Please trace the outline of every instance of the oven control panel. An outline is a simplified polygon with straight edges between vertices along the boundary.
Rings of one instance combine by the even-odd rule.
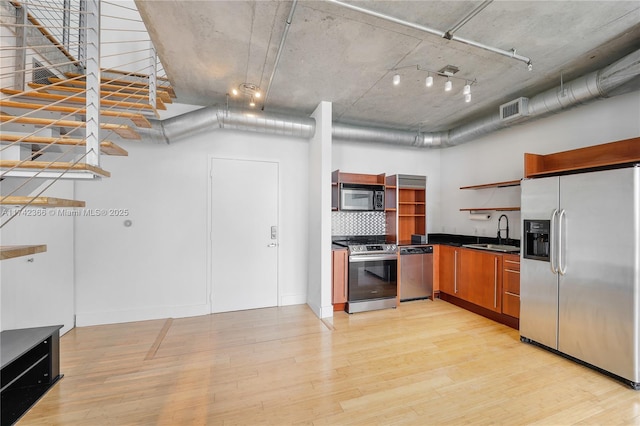
[[[349,245],[349,252],[353,254],[368,254],[391,253],[397,253],[397,244],[366,244],[364,245]]]

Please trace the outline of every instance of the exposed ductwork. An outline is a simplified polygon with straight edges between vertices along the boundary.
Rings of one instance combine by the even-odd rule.
[[[201,109],[165,120],[152,120],[152,129],[138,129],[144,137],[158,143],[170,143],[204,131],[219,128],[240,130],[305,138],[311,138],[315,132],[315,122],[314,118],[288,115],[257,113],[253,111],[224,109],[216,107],[206,107]],[[527,113],[516,122],[520,123],[555,113],[596,99],[626,93],[617,89],[640,76],[640,49],[606,67],[544,92],[528,100]],[[444,132],[427,133],[412,131],[380,128],[334,123],[332,131],[333,138],[340,140],[373,143],[383,143],[404,146],[427,147],[440,147],[455,146],[500,129],[512,126],[515,122],[502,120],[499,111],[495,113]],[[635,86],[626,91],[636,90]]]

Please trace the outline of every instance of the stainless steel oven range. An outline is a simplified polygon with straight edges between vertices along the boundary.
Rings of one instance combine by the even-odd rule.
[[[385,244],[371,244],[349,245],[347,312],[351,313],[396,307],[397,287],[397,244]]]

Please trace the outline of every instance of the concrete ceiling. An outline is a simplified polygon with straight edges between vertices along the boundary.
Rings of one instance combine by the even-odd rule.
[[[493,1],[453,34],[506,51],[516,49],[517,54],[531,58],[534,68],[530,72],[524,62],[366,14],[326,1],[299,1],[295,8],[288,34],[270,85],[278,50],[293,3],[289,1],[137,1],[137,5],[180,102],[203,105],[247,107],[248,96],[226,97],[241,84],[251,83],[268,92],[267,100],[258,100],[256,108],[271,112],[287,112],[299,115],[310,114],[321,101],[332,101],[335,121],[340,122],[430,132],[450,129],[477,117],[498,111],[499,105],[521,96],[529,97],[560,84],[561,77],[566,81],[603,67],[640,47],[640,3],[636,1]],[[445,32],[484,2],[477,1],[349,1],[357,6]],[[433,88],[425,88],[426,72],[418,69],[438,70],[452,64],[460,69],[454,76],[473,81],[471,102],[465,104],[462,92],[465,81],[453,78],[453,91],[443,91],[445,78],[436,76]],[[401,84],[394,87],[391,80],[396,72],[401,75]]]

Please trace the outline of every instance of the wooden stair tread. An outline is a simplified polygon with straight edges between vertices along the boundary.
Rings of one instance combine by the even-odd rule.
[[[52,125],[57,127],[78,128],[82,128],[86,127],[86,123],[81,121],[52,119],[17,116],[6,114],[0,112],[0,122],[10,122],[22,124],[29,124],[43,126],[47,126]],[[100,123],[100,127],[105,130],[113,131],[114,132],[123,138],[130,139],[141,139],[141,136],[129,126],[109,123]]]
[[[0,168],[4,168],[8,169],[13,168],[17,170],[23,169],[56,170],[90,171],[91,172],[106,177],[110,177],[110,172],[104,170],[98,167],[83,163],[58,162],[36,161],[5,160],[4,160],[0,160]]]
[[[33,83],[28,83],[29,87],[45,92],[51,91],[73,93],[80,94],[84,94],[86,91],[82,89],[60,85],[48,85]],[[137,100],[143,102],[149,99],[147,97],[142,95],[119,93],[101,90],[100,95],[101,99],[110,98],[120,98],[124,100]],[[166,107],[162,99],[158,98],[156,100],[156,108],[160,110],[166,110]]]
[[[145,98],[147,98],[150,91],[148,88],[132,86],[123,84],[101,83],[101,90],[107,92],[118,92],[124,94],[144,94]],[[86,87],[86,82],[81,80],[66,80],[54,77],[49,77],[48,80],[53,84],[61,84],[69,86],[79,87],[85,89]],[[158,97],[165,103],[172,103],[172,100],[169,94],[161,89],[157,89],[156,92]]]
[[[39,197],[17,196],[5,196],[0,198],[0,205],[26,205],[40,207],[85,207],[85,202],[83,201],[50,197]]]
[[[0,260],[4,260],[12,258],[26,256],[39,253],[46,252],[48,246],[44,245],[16,245],[12,246],[0,246]]]
[[[0,107],[17,108],[58,112],[70,114],[86,114],[86,108],[78,108],[66,106],[34,103],[13,101],[12,100],[0,99]],[[110,110],[101,110],[100,114],[106,117],[110,117],[125,118],[131,120],[136,126],[146,128],[151,128],[151,124],[142,114],[122,111]]]
[[[59,101],[69,103],[80,104],[85,105],[86,101],[84,97],[69,97],[61,95],[33,91],[27,92],[22,92],[17,90],[5,88],[0,88],[0,92],[13,96],[17,96],[45,101]],[[101,99],[101,106],[108,106],[117,108],[142,110],[152,112],[157,118],[158,115],[154,107],[146,103],[108,100],[106,99]]]
[[[31,144],[66,145],[86,146],[86,140],[77,138],[55,137],[31,136],[23,136],[11,134],[0,133],[0,141],[5,142],[14,142]],[[108,140],[105,140],[100,142],[101,153],[106,155],[119,156],[128,156],[128,152],[118,145]]]
[[[119,85],[134,87],[148,88],[149,84],[139,81],[120,79],[121,78],[116,79],[108,77],[101,77],[101,82],[112,84]],[[158,84],[158,90],[162,90],[168,93],[170,97],[175,99],[177,97],[173,88],[171,85],[166,85]],[[74,73],[72,72],[68,72],[64,75],[69,78],[86,78],[85,74]],[[166,78],[156,77],[157,82],[170,81]],[[123,76],[127,76],[128,74],[124,72],[117,72]],[[104,70],[102,71],[113,73],[113,70]],[[140,75],[137,77],[143,78],[147,78],[149,77]]]

